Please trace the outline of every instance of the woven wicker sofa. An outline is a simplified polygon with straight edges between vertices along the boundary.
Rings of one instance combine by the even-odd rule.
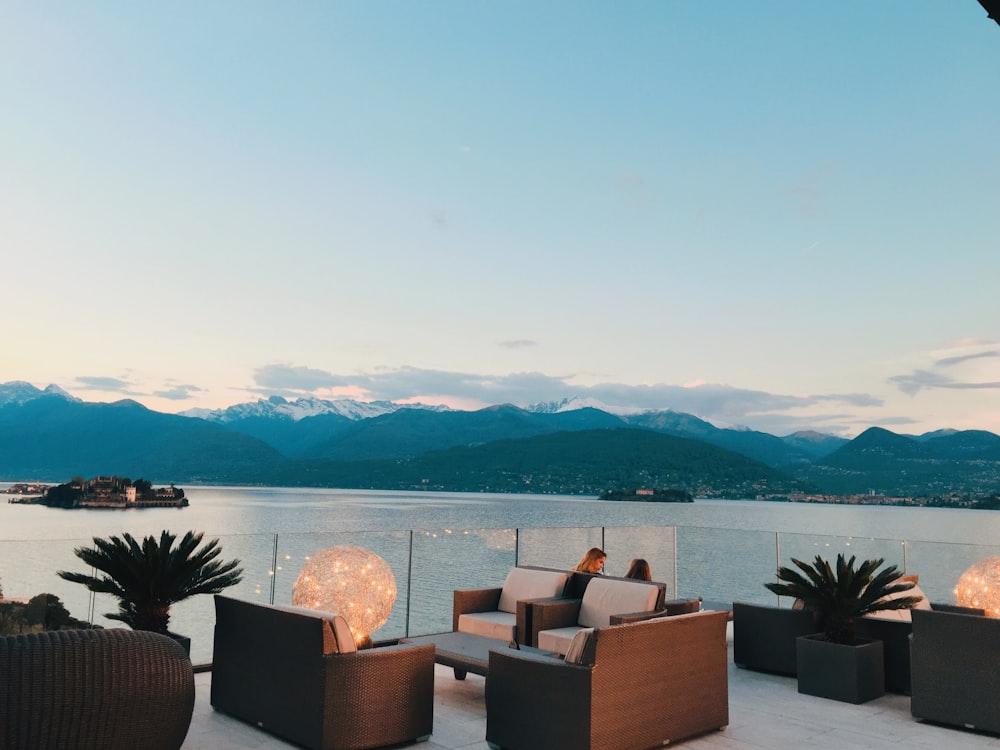
[[[491,747],[507,750],[644,750],[724,727],[729,722],[726,628],[727,612],[702,612],[597,628],[577,634],[566,660],[533,652],[502,648],[491,652],[486,688],[487,740]]]
[[[333,750],[380,747],[423,739],[432,733],[435,646],[397,645],[356,650],[345,620],[325,613],[289,607],[274,607],[215,595],[216,613],[211,701],[213,707],[299,745],[318,750]]]
[[[1000,687],[1000,619],[952,612],[919,610],[912,613],[911,663],[912,684],[911,713],[915,718],[982,731],[1000,733],[1000,703],[997,699]]]
[[[539,598],[547,599],[564,597],[573,579],[573,572],[530,566],[512,568],[501,587],[455,590],[453,594],[453,630],[529,645],[530,621],[530,602]]]
[[[604,576],[581,574],[576,578],[575,591],[581,591],[581,596],[532,601],[529,606],[528,624],[529,630],[528,643],[542,649],[563,654],[576,632],[583,628],[598,627],[651,617],[664,607],[665,584]]]
[[[150,632],[113,628],[89,630],[64,630],[0,637],[0,748],[7,750],[62,750],[100,748],[104,750],[176,750],[182,746],[190,725],[195,697],[194,677],[191,663],[180,645],[167,636]]]

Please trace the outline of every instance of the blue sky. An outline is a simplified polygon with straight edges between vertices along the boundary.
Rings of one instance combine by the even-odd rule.
[[[1000,430],[999,212],[1000,198],[1000,29],[974,0],[849,2],[663,2],[40,3],[0,3],[0,245],[3,249],[0,379],[57,385],[90,402],[130,397],[158,411],[217,408],[270,395],[418,401],[470,408],[504,402],[524,405],[578,395],[619,407],[676,409],[724,426],[744,425],[782,435],[806,427],[851,437],[873,424],[910,435],[941,428]]]

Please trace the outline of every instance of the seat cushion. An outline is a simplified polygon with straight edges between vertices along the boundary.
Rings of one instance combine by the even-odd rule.
[[[611,615],[654,611],[659,593],[657,586],[636,581],[613,580],[597,577],[588,584],[583,596],[578,621],[579,625],[585,627],[600,627],[609,626]]]
[[[562,655],[568,652],[577,633],[585,629],[579,626],[568,626],[566,627],[540,631],[538,632],[538,648],[544,651],[551,651]]]
[[[538,570],[526,568],[515,567],[508,574],[501,591],[498,607],[501,612],[516,613],[516,604],[518,600],[523,600],[561,596],[571,575],[570,572]]]
[[[459,616],[458,631],[491,638],[498,639],[508,642],[514,640],[516,627],[516,615],[506,612],[493,611],[495,612],[466,613]]]

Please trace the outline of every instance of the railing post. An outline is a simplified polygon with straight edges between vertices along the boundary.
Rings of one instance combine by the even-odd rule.
[[[673,598],[680,598],[679,587],[679,576],[678,565],[679,561],[677,537],[677,526],[671,526],[672,536],[673,558],[673,587],[674,591]]]
[[[515,527],[515,556],[514,567],[519,566],[520,559],[519,558],[520,544],[519,546],[520,536],[520,529]]]
[[[271,568],[272,572],[270,589],[269,604],[274,605],[275,603],[275,597],[276,581],[278,568],[277,564],[278,548],[278,534],[273,534],[272,563]]]
[[[412,580],[413,552],[413,531],[412,528],[409,532],[408,562],[407,569],[407,581],[405,619],[404,631],[405,637],[409,637],[410,633],[410,612],[411,602]]]

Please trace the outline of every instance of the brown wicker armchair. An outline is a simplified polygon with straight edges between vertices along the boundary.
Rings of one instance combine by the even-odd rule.
[[[727,726],[729,720],[726,628],[727,612],[703,612],[593,629],[583,648],[580,663],[571,663],[538,653],[506,649],[491,651],[486,687],[487,742],[504,750],[645,750]]]
[[[318,750],[338,750],[381,747],[425,738],[433,732],[434,646],[398,645],[355,650],[352,638],[348,650],[325,613],[268,606],[215,595],[216,615],[211,701],[213,707],[299,745]]]
[[[1000,687],[1000,619],[942,611],[914,610],[912,616],[911,661],[912,679],[911,712],[915,718],[981,731],[1000,733],[1000,703],[996,700]]]
[[[0,638],[0,746],[6,750],[84,750],[95,748],[106,750],[178,750],[187,735],[193,711],[195,692],[192,665],[180,645],[167,636],[150,632],[116,628],[110,629],[51,631]]]

